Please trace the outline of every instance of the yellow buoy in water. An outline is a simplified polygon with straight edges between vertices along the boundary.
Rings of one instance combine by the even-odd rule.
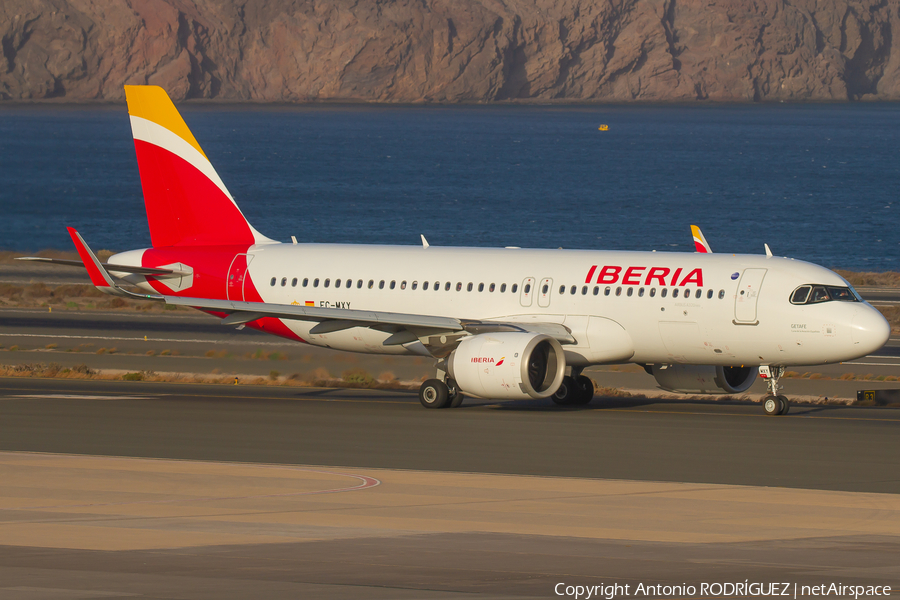
[[[604,124],[601,124],[598,129],[600,131],[607,131],[608,129],[608,125]]]

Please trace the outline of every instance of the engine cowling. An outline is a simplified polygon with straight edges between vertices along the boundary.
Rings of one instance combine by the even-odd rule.
[[[448,359],[448,372],[464,393],[484,398],[503,399],[545,398],[555,393],[561,384],[565,368],[565,355],[559,342],[550,336],[523,332],[480,333],[463,339]]]
[[[683,393],[718,394],[732,394],[741,393],[750,388],[758,374],[758,367],[728,367],[705,365],[670,365],[665,368],[659,365],[653,365],[646,368],[656,379],[660,387],[668,391]]]

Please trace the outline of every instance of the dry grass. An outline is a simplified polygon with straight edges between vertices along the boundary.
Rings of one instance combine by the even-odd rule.
[[[889,287],[893,288],[900,287],[900,273],[896,272],[856,272],[841,270],[839,269],[835,271],[855,287]]]

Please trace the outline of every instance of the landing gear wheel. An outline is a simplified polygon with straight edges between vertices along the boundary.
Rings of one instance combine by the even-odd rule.
[[[446,382],[449,392],[449,408],[458,408],[463,402],[464,396],[455,380],[447,378]]]
[[[781,397],[769,395],[763,399],[763,407],[766,415],[773,416],[782,414],[784,405],[781,399]]]
[[[569,376],[565,376],[562,381],[561,385],[551,397],[551,398],[555,404],[562,406],[572,405],[578,396],[578,385],[575,379]]]
[[[420,388],[419,393],[419,398],[422,405],[427,408],[444,408],[450,403],[449,388],[443,381],[436,379],[429,379],[424,382]]]
[[[790,404],[789,399],[785,396],[779,394],[778,398],[782,403],[782,409],[779,415],[787,415],[790,409]]]
[[[589,404],[593,398],[594,392],[594,388],[593,381],[587,377],[582,375],[575,378],[575,386],[577,393],[572,404],[581,406]]]

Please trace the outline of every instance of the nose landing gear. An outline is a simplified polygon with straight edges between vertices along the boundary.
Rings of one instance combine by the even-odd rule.
[[[763,365],[759,367],[760,376],[765,378],[769,393],[763,400],[763,407],[766,414],[771,416],[784,415],[788,414],[790,408],[790,404],[789,400],[786,396],[777,394],[779,387],[778,382],[785,372],[785,367],[781,366],[772,367]]]

